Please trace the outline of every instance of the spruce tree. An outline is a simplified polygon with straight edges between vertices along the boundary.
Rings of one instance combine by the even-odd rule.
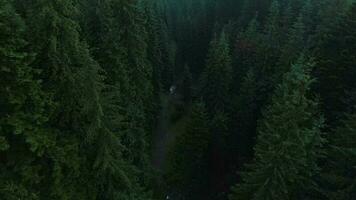
[[[207,193],[202,191],[206,188],[209,181],[207,172],[208,164],[207,156],[210,139],[210,135],[208,123],[208,115],[203,103],[194,103],[191,111],[190,118],[187,124],[185,132],[178,136],[176,143],[171,154],[168,177],[168,182],[170,186],[173,186],[172,191],[183,196],[187,199],[205,199],[202,197],[206,197]]]
[[[356,194],[356,168],[355,170],[356,162],[356,146],[355,142],[356,136],[356,123],[355,125],[356,115],[354,114],[346,116],[346,119],[342,121],[341,125],[328,135],[328,139],[329,141],[327,151],[326,163],[323,169],[323,179],[321,179],[323,182],[325,194],[324,198],[332,200],[350,200],[354,198]]]
[[[188,105],[190,103],[191,103],[193,96],[193,90],[192,92],[193,82],[192,75],[190,71],[190,69],[188,65],[185,65],[184,70],[182,76],[182,83],[181,85],[182,89],[183,101]]]
[[[308,192],[316,189],[313,177],[319,170],[317,163],[318,159],[322,154],[321,148],[324,140],[321,136],[320,129],[323,124],[323,120],[318,114],[318,104],[310,95],[310,87],[313,80],[310,75],[311,65],[302,60],[292,66],[291,71],[284,76],[283,83],[279,85],[274,96],[271,104],[264,113],[264,119],[261,123],[258,129],[258,134],[257,143],[255,147],[255,157],[254,161],[243,174],[243,182],[239,184],[234,188],[234,192],[230,198],[231,200],[240,199],[268,200],[269,199],[303,199],[307,197]]]
[[[155,124],[154,110],[155,106],[154,101],[153,80],[152,76],[153,70],[152,64],[149,62],[148,55],[147,28],[145,25],[146,18],[142,1],[125,1],[116,1],[113,7],[115,18],[119,28],[119,44],[123,49],[124,55],[121,60],[127,73],[128,83],[122,92],[121,99],[123,103],[122,106],[124,109],[124,117],[121,137],[123,144],[126,148],[124,154],[124,158],[129,160],[138,170],[138,179],[141,184],[147,181],[147,177],[149,172],[149,159],[148,150],[150,143],[150,137]]]
[[[280,40],[281,36],[280,19],[281,21],[280,5],[278,0],[273,0],[270,7],[269,12],[266,23],[264,32],[265,34],[265,39],[269,47],[275,49],[280,47],[281,43]]]
[[[102,81],[101,70],[97,62],[92,59],[87,45],[81,38],[80,34],[81,30],[75,16],[77,9],[75,2],[70,0],[62,1],[52,1],[34,0],[27,9],[30,14],[26,22],[30,25],[28,34],[30,46],[37,56],[31,66],[40,69],[43,88],[46,93],[51,96],[51,100],[55,106],[51,111],[48,124],[51,128],[51,137],[55,139],[54,144],[58,146],[47,153],[47,162],[53,162],[46,169],[45,179],[40,184],[48,186],[41,188],[41,199],[95,199],[100,192],[93,171],[96,151],[95,144],[101,136],[101,131],[105,128],[102,122],[103,118],[101,99]]]
[[[279,66],[276,79],[280,79],[284,73],[288,72],[290,68],[285,68],[289,66],[298,59],[298,55],[302,53],[304,53],[306,40],[305,42],[305,27],[303,22],[304,16],[300,15],[297,20],[290,29],[288,35],[288,39],[286,43],[283,47],[281,53],[282,51],[278,64]]]
[[[303,23],[305,27],[305,35],[308,37],[310,37],[315,34],[315,30],[317,21],[317,16],[315,16],[314,12],[317,12],[316,7],[316,5],[314,5],[314,1],[310,0],[307,0],[304,4],[300,12],[300,14],[303,18]]]
[[[356,59],[354,55],[354,50],[356,47],[356,38],[354,33],[356,30],[356,3],[354,3],[347,13],[339,20],[338,24],[334,26],[332,30],[328,31],[327,37],[324,41],[322,45],[319,46],[317,55],[318,67],[316,72],[319,81],[317,89],[320,93],[323,106],[328,122],[332,126],[338,123],[339,120],[343,117],[343,113],[352,111],[356,100],[353,94],[355,91],[356,83],[354,79],[356,72],[355,67],[356,63]]]
[[[232,76],[231,60],[229,47],[226,36],[224,32],[222,32],[219,37],[213,40],[210,45],[206,68],[202,75],[200,88],[200,92],[205,102],[210,115],[217,111],[226,112],[228,107],[229,101],[229,93],[231,88]]]
[[[40,198],[39,188],[43,186],[43,175],[40,170],[45,170],[45,166],[41,166],[41,162],[46,161],[47,154],[53,150],[55,138],[51,134],[50,130],[44,128],[48,118],[48,114],[45,109],[49,106],[48,98],[41,89],[40,80],[36,79],[38,75],[39,71],[29,66],[33,60],[33,54],[25,51],[27,44],[25,40],[24,35],[26,28],[24,23],[20,16],[16,13],[12,5],[9,1],[0,1],[0,8],[0,97],[0,158],[0,193],[1,199],[7,200],[24,199],[34,200]]]
[[[280,5],[278,0],[273,0],[269,9],[269,13],[267,17],[263,33],[263,39],[261,42],[261,49],[258,56],[257,60],[261,63],[258,70],[256,74],[259,80],[258,83],[258,89],[259,97],[261,104],[265,104],[268,100],[273,92],[274,88],[276,87],[275,82],[275,77],[278,72],[276,65],[279,59],[281,50],[282,42],[282,35],[281,20],[282,20],[281,16]]]
[[[261,34],[259,28],[260,30],[260,25],[257,19],[258,15],[256,14],[254,18],[250,22],[247,27],[242,33],[238,34],[237,41],[236,41],[233,59],[233,70],[234,80],[233,87],[234,87],[233,91],[237,93],[240,87],[240,85],[243,80],[244,76],[248,71],[251,67],[258,68],[260,64],[258,57],[260,53]]]
[[[236,115],[236,119],[231,122],[236,128],[236,134],[232,135],[232,138],[230,143],[232,148],[235,155],[230,155],[235,157],[238,153],[238,159],[243,163],[252,158],[253,154],[254,138],[256,137],[256,133],[257,119],[259,115],[259,106],[257,100],[257,82],[255,72],[251,68],[245,76],[241,84],[241,88],[238,95],[237,99],[235,103]]]

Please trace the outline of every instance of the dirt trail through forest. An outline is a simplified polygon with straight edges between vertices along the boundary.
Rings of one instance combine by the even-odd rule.
[[[161,110],[159,116],[157,130],[156,128],[153,144],[154,145],[153,152],[153,165],[156,170],[163,171],[165,166],[167,156],[171,142],[173,142],[175,135],[170,129],[172,125],[172,123],[170,119],[171,117],[172,108],[174,103],[174,99],[172,95],[162,95],[161,106]]]

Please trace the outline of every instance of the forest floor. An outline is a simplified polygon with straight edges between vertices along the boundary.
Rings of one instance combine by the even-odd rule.
[[[169,192],[166,183],[165,176],[167,172],[169,161],[170,152],[174,147],[177,136],[178,136],[185,131],[186,125],[189,120],[189,116],[187,110],[183,105],[180,96],[177,94],[169,95],[171,94],[161,94],[161,106],[157,125],[156,129],[154,133],[154,138],[152,152],[152,163],[154,170],[156,173],[155,179],[156,185],[154,189],[158,199],[166,199]]]
[[[188,121],[189,116],[187,116],[184,112],[179,110],[180,99],[179,95],[175,94],[171,95],[167,94],[161,94],[161,110],[159,115],[158,124],[155,132],[153,144],[153,151],[152,160],[153,166],[156,170],[160,172],[164,172],[167,162],[169,152],[171,148],[174,144],[175,139],[180,133],[184,132],[186,121]],[[177,113],[183,114],[178,116]]]

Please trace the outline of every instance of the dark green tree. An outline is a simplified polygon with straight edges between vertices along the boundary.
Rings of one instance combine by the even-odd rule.
[[[46,160],[39,165],[45,170],[40,184],[48,186],[39,188],[41,199],[94,199],[100,196],[100,182],[97,182],[94,164],[96,159],[96,142],[100,141],[104,128],[101,100],[102,82],[103,77],[98,74],[102,72],[97,62],[92,59],[87,44],[81,39],[79,23],[75,20],[77,8],[75,2],[70,0],[62,1],[50,1],[34,0],[28,8],[29,15],[26,21],[29,26],[28,34],[30,47],[38,55],[31,65],[41,70],[40,76],[44,90],[50,97],[55,106],[50,112],[49,125],[51,129],[51,135],[57,148],[47,152]],[[51,163],[48,167],[45,163]]]
[[[257,15],[256,15],[250,22],[245,30],[238,34],[236,44],[235,42],[233,57],[233,92],[238,93],[240,86],[245,74],[247,73],[249,69],[253,68],[257,68],[261,65],[258,59],[260,47],[261,40],[260,25],[257,19]]]
[[[168,177],[168,182],[171,188],[171,193],[176,193],[188,199],[205,199],[202,197],[207,197],[207,193],[205,190],[209,181],[207,172],[208,166],[207,154],[211,136],[210,135],[208,123],[208,117],[207,112],[203,103],[194,103],[190,116],[190,119],[186,127],[186,131],[178,136],[176,143],[171,154]]]
[[[332,200],[350,200],[354,198],[356,194],[356,183],[355,179],[356,173],[355,167],[356,163],[356,156],[355,141],[356,135],[355,114],[351,114],[353,115],[348,115],[338,128],[335,129],[332,134],[329,134],[328,141],[329,139],[328,150],[327,163],[323,170],[323,182],[325,194],[324,198]]]
[[[231,60],[229,46],[224,32],[222,32],[219,37],[217,37],[211,42],[207,61],[207,65],[202,75],[200,86],[200,92],[206,105],[210,115],[217,111],[226,112],[229,105],[229,94],[231,90],[232,75]]]
[[[27,43],[24,36],[26,28],[24,23],[20,16],[16,13],[12,5],[9,1],[0,1],[0,7],[0,97],[0,162],[0,197],[5,200],[25,199],[34,200],[40,198],[39,188],[43,186],[43,175],[40,170],[46,170],[41,165],[46,159],[50,150],[54,151],[55,138],[48,129],[44,128],[49,116],[46,110],[49,105],[48,99],[41,89],[40,80],[35,79],[40,72],[30,66],[34,55],[25,51]]]
[[[181,88],[184,101],[187,105],[192,101],[193,95],[193,80],[192,75],[190,71],[190,69],[188,65],[185,65],[184,70],[182,76],[182,81]]]
[[[305,27],[303,22],[304,16],[300,15],[297,20],[289,30],[287,42],[283,45],[280,58],[278,64],[279,68],[278,70],[276,79],[280,80],[284,73],[288,72],[289,70],[289,66],[298,59],[298,55],[302,53],[304,53],[306,45],[305,34]]]
[[[354,33],[356,30],[356,4],[354,3],[347,13],[339,21],[332,30],[328,31],[327,37],[318,49],[317,56],[318,67],[316,72],[319,80],[317,91],[320,92],[323,107],[327,120],[330,125],[336,124],[341,117],[345,114],[343,113],[352,111],[355,104],[355,98],[353,94],[355,91],[356,83],[354,79],[356,72],[355,68],[356,60],[354,54],[354,50],[356,47],[356,38]]]
[[[278,0],[273,0],[270,7],[269,12],[266,23],[264,33],[265,35],[265,39],[267,43],[268,47],[275,49],[280,47],[281,43],[280,38],[281,40],[281,26],[280,28],[281,22],[281,18],[280,5]]]
[[[269,11],[264,28],[261,44],[261,48],[259,52],[257,60],[261,63],[256,71],[258,82],[258,91],[260,102],[263,106],[269,100],[276,86],[275,81],[276,74],[279,73],[276,67],[281,53],[283,30],[281,26],[282,17],[281,16],[280,5],[278,0],[273,0],[270,6]]]
[[[238,159],[239,163],[244,163],[249,160],[253,157],[253,148],[255,141],[256,133],[257,119],[259,115],[259,109],[257,101],[257,82],[255,73],[252,69],[247,72],[241,84],[241,88],[238,95],[235,105],[236,109],[236,119],[232,121],[236,128],[235,133],[231,137],[230,144],[232,151],[234,155],[229,155],[232,157],[238,155]]]
[[[319,170],[317,162],[322,152],[321,148],[324,141],[321,135],[320,130],[323,124],[323,120],[318,114],[318,103],[311,98],[310,93],[310,86],[313,80],[310,76],[311,65],[300,59],[284,77],[283,83],[278,86],[271,105],[267,109],[264,113],[264,119],[261,123],[258,129],[258,134],[257,143],[255,147],[255,158],[253,163],[248,166],[248,170],[242,174],[243,182],[239,184],[234,188],[234,192],[230,198],[231,200],[240,199],[262,199],[266,200],[271,199],[303,199],[307,197],[308,192],[316,189],[313,177]]]

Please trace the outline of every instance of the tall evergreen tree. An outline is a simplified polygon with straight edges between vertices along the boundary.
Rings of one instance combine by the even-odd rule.
[[[263,38],[260,51],[257,60],[261,60],[261,64],[256,74],[257,74],[259,80],[258,87],[260,97],[261,104],[265,104],[268,100],[273,92],[274,88],[276,87],[275,82],[275,77],[278,72],[275,66],[279,59],[281,50],[282,40],[281,18],[280,5],[278,0],[274,0],[271,4],[269,10],[263,33]]]
[[[186,131],[178,136],[175,146],[171,155],[171,159],[168,177],[169,185],[174,187],[171,190],[176,196],[182,196],[187,199],[204,199],[208,197],[206,192],[203,190],[207,188],[207,183],[209,182],[207,170],[208,166],[207,154],[210,141],[210,135],[208,123],[208,117],[207,112],[203,103],[194,103],[191,113],[190,119],[186,127]]]
[[[93,171],[96,149],[94,148],[96,140],[101,137],[100,133],[105,128],[102,122],[103,116],[100,95],[102,88],[102,77],[98,74],[101,70],[97,63],[91,58],[87,44],[80,39],[80,27],[74,19],[77,8],[75,3],[69,0],[63,1],[46,1],[34,0],[28,8],[30,15],[27,20],[30,27],[29,40],[31,49],[38,55],[32,65],[42,71],[40,76],[43,81],[44,91],[52,96],[51,100],[55,105],[55,109],[50,114],[49,124],[51,128],[55,144],[61,147],[48,152],[48,162],[52,162],[47,171],[46,178],[41,184],[49,185],[41,193],[41,199],[94,199],[100,194]]]
[[[246,29],[237,36],[237,40],[234,47],[233,62],[233,80],[234,78],[233,85],[233,91],[237,93],[240,87],[240,84],[243,80],[244,76],[248,71],[251,67],[256,68],[260,67],[260,63],[258,59],[258,55],[260,54],[260,47],[261,40],[260,25],[257,18],[258,18],[257,13],[254,18],[251,20]]]
[[[354,78],[356,74],[355,67],[356,62],[354,54],[354,50],[356,47],[356,38],[354,33],[356,30],[356,3],[354,3],[345,16],[340,19],[338,24],[334,28],[328,32],[328,38],[325,39],[322,45],[318,48],[317,59],[318,63],[317,74],[319,80],[318,89],[321,95],[322,103],[329,124],[336,124],[340,118],[342,118],[344,112],[349,112],[353,110],[353,105],[355,105],[355,98],[354,96],[356,84]]]
[[[279,69],[277,73],[279,73],[279,77],[284,73],[289,71],[289,68],[284,68],[289,66],[298,59],[298,55],[300,55],[305,49],[305,42],[306,44],[305,37],[305,27],[303,23],[303,19],[304,19],[302,15],[300,15],[297,20],[290,29],[288,35],[288,40],[284,46],[283,45],[281,56],[278,65],[280,66]]]
[[[41,166],[41,163],[46,161],[49,151],[54,151],[55,139],[49,130],[45,126],[49,116],[45,109],[50,105],[48,99],[41,89],[40,81],[35,78],[39,75],[39,71],[29,66],[33,60],[33,55],[25,51],[27,43],[24,38],[25,28],[24,23],[20,17],[15,11],[10,1],[0,1],[0,8],[0,97],[0,150],[0,195],[3,200],[25,199],[34,200],[40,198],[40,189],[43,185],[43,175],[40,170],[45,170],[45,166]]]
[[[253,155],[254,138],[256,137],[256,133],[257,119],[259,115],[259,110],[257,100],[257,82],[255,73],[251,68],[245,76],[241,84],[241,89],[240,89],[236,103],[236,119],[232,123],[236,124],[236,134],[232,135],[231,144],[233,151],[235,155],[230,155],[235,157],[238,153],[238,161],[242,161],[239,163],[243,163],[250,159]]]
[[[190,71],[190,69],[188,65],[185,65],[184,70],[182,76],[182,92],[183,98],[185,103],[188,104],[192,101],[193,96],[192,92],[193,94],[192,88],[193,84],[192,75]]]
[[[267,43],[270,48],[279,48],[281,44],[280,40],[281,36],[281,32],[280,23],[281,18],[280,5],[278,0],[273,0],[270,7],[269,12],[266,23],[264,32],[265,34],[265,39]]]
[[[303,18],[303,23],[305,27],[305,35],[309,37],[315,34],[316,25],[317,21],[317,16],[315,16],[315,12],[317,12],[316,7],[316,5],[314,5],[314,1],[310,0],[306,0],[300,12],[300,14]]]
[[[229,47],[226,36],[223,31],[218,38],[216,38],[211,42],[207,61],[207,65],[202,75],[200,89],[200,93],[201,93],[209,111],[210,115],[217,111],[226,112],[228,107],[229,101],[228,97],[231,87],[232,77],[231,60]]]
[[[329,134],[329,139],[328,152],[327,163],[324,168],[323,178],[323,185],[325,185],[325,196],[324,198],[332,200],[349,200],[353,199],[356,194],[356,183],[355,179],[356,173],[355,167],[356,163],[355,146],[356,129],[355,122],[355,114],[347,116],[340,126],[334,130],[332,134]]]
[[[279,85],[273,99],[272,103],[264,113],[264,119],[261,123],[258,129],[259,134],[255,148],[255,159],[253,164],[249,165],[247,172],[243,173],[243,183],[239,184],[234,188],[234,192],[230,199],[252,199],[256,200],[261,199],[303,199],[307,197],[309,191],[315,189],[315,184],[312,177],[320,170],[317,164],[318,159],[322,152],[321,147],[324,141],[320,132],[323,122],[322,118],[318,114],[317,102],[312,99],[310,95],[310,85],[313,81],[309,74],[311,69],[309,64],[301,60],[293,65],[290,72],[285,75],[283,83]]]

